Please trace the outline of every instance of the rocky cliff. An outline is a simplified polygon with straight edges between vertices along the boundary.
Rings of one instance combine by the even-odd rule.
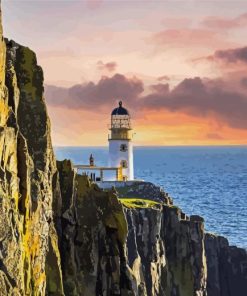
[[[76,175],[72,168],[71,161],[65,161],[58,164],[62,197],[62,207],[61,216],[62,234],[60,240],[60,247],[61,253],[65,295],[133,295],[132,278],[132,274],[130,269],[127,264],[125,243],[128,231],[123,208],[114,191],[104,192],[99,189],[97,185],[93,184],[84,176]]]
[[[207,282],[207,286],[208,296],[224,296],[232,295],[245,296],[247,289],[247,261],[246,250],[238,248],[234,246],[230,246],[226,238],[207,233],[205,237],[205,244],[207,263],[208,273]]]
[[[19,45],[12,41],[4,40],[1,28],[0,45],[0,295],[45,295],[45,289],[57,292],[63,293],[60,263],[56,232],[53,222],[52,205],[53,196],[57,189],[54,180],[56,173],[56,164],[52,148],[50,136],[50,125],[43,97],[43,73],[41,68],[37,65],[36,56],[30,49]],[[57,279],[49,286],[51,278]]]
[[[157,295],[178,296],[245,296],[247,289],[247,255],[245,250],[229,246],[226,239],[205,233],[203,219],[197,216],[188,217],[180,209],[173,205],[172,199],[159,188],[150,183],[136,183],[132,186],[108,190],[102,190],[84,176],[76,174],[69,160],[56,163],[50,137],[50,124],[43,96],[43,73],[37,62],[35,54],[28,48],[3,38],[1,25],[0,28],[0,296],[11,295],[124,295],[153,296]]]
[[[174,206],[171,198],[158,187],[150,183],[136,182],[129,186],[103,191],[97,185],[90,182],[86,176],[76,175],[69,160],[58,163],[62,201],[59,211],[61,215],[62,234],[60,244],[64,282],[65,295],[145,295],[190,296],[194,295],[203,296],[244,296],[247,288],[247,254],[245,250],[229,246],[226,239],[205,233],[204,228],[204,219],[198,216],[187,216],[178,207]]]

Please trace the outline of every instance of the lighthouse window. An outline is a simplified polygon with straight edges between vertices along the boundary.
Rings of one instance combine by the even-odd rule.
[[[125,152],[129,149],[127,149],[127,145],[125,144],[121,144],[120,146],[120,150],[121,152]]]
[[[128,166],[127,161],[126,160],[122,160],[121,163],[122,168],[127,168]]]

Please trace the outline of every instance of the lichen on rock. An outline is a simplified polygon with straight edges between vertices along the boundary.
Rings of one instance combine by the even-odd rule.
[[[50,137],[50,125],[43,97],[43,74],[41,68],[37,65],[36,56],[31,50],[12,41],[4,40],[2,36],[2,29],[0,35],[0,76],[1,80],[0,87],[0,191],[0,235],[1,253],[0,260],[1,282],[1,293],[6,290],[7,295],[44,295],[46,290],[46,280],[50,278],[46,274],[46,259],[49,252],[49,241],[53,241],[53,249],[56,242],[56,232],[53,224],[52,203],[54,190],[53,185],[53,176],[56,172],[56,164]],[[61,280],[57,284],[60,295],[64,294]],[[57,273],[57,277],[61,279],[61,267],[52,273]],[[58,251],[57,256],[57,262],[59,267],[60,255]],[[53,226],[54,233],[50,234]]]

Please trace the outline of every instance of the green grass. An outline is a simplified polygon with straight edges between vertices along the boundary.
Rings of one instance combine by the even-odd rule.
[[[136,208],[159,208],[159,207],[162,203],[147,199],[135,198],[122,198],[122,197],[118,199],[122,204],[124,206],[131,209]]]

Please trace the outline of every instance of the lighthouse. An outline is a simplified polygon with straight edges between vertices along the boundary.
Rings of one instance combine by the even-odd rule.
[[[119,106],[112,111],[111,115],[111,119],[109,141],[109,167],[122,167],[122,172],[123,180],[125,181],[134,179],[133,155],[132,136],[132,130],[131,126],[130,115],[127,109],[123,107],[122,101],[120,101]]]

